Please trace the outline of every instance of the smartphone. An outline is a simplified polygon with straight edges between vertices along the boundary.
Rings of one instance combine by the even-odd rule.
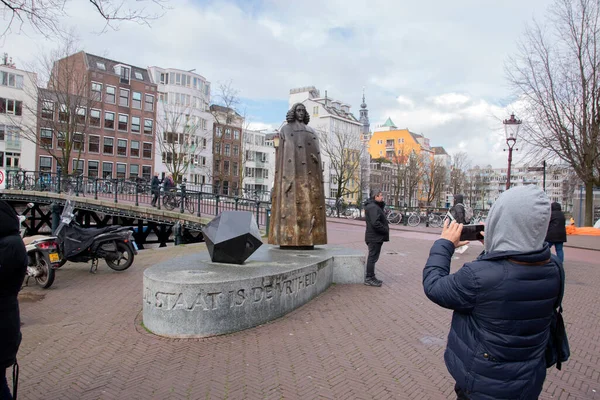
[[[460,238],[460,241],[483,240],[484,238],[481,233],[484,229],[485,225],[481,224],[473,224],[471,225],[463,225],[463,227]]]

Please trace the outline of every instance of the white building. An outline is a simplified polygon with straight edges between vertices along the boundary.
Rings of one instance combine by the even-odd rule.
[[[21,133],[22,131],[35,132],[37,121],[35,114],[31,110],[37,110],[37,74],[17,69],[13,63],[9,61],[6,52],[0,64],[0,169],[11,170],[17,170],[21,168],[28,171],[34,171],[36,167],[36,144],[32,141],[25,139]]]
[[[245,130],[243,134],[243,157],[244,171],[241,186],[244,190],[244,196],[251,196],[258,195],[262,201],[270,201],[269,195],[274,183],[275,167],[275,150],[272,140],[267,140],[267,136],[272,137],[274,132]]]
[[[154,66],[148,68],[152,81],[158,85],[159,97],[156,120],[157,118],[155,170],[160,173],[173,172],[173,157],[183,157],[185,167],[177,168],[190,185],[212,183],[212,139],[214,119],[209,109],[210,99],[210,82],[200,75],[190,71],[185,71],[173,68],[163,68]]]
[[[365,147],[361,137],[363,125],[350,111],[351,105],[328,97],[325,91],[325,97],[321,97],[319,91],[314,86],[290,89],[289,108],[298,103],[303,103],[310,117],[309,125],[319,133],[321,137],[320,148],[324,174],[324,187],[325,195],[329,197],[337,197],[337,191],[334,178],[335,172],[331,165],[331,157],[327,153],[322,135],[328,138],[330,145],[334,145],[341,140],[336,139],[336,135],[345,137],[343,141],[347,144],[345,149],[331,149],[335,151],[355,151],[359,157]],[[347,187],[352,193],[345,197],[346,201],[352,203],[358,200],[360,196],[360,177],[361,167],[356,170],[356,176],[351,179]]]

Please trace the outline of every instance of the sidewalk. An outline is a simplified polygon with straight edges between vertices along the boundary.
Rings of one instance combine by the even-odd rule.
[[[567,242],[563,245],[566,247],[600,251],[600,236],[572,235],[567,235]],[[442,228],[425,227],[424,223],[415,227],[401,224],[399,225],[393,224],[388,225],[392,231],[402,231],[413,232],[439,234]],[[361,220],[356,220],[341,218],[327,218],[328,222],[341,224],[345,224],[357,226],[365,226],[365,222]]]
[[[20,293],[23,340],[18,356],[21,369],[19,395],[22,400],[53,399],[103,400],[108,399],[343,399],[454,399],[453,382],[442,361],[452,313],[435,305],[425,297],[421,284],[423,267],[436,233],[415,232],[393,227],[390,242],[385,244],[377,268],[377,276],[385,282],[380,289],[359,285],[335,285],[304,306],[268,324],[232,334],[205,339],[169,339],[156,336],[144,330],[141,316],[144,269],[151,265],[183,255],[207,250],[203,244],[141,250],[130,269],[120,273],[111,270],[101,261],[97,274],[90,274],[88,265],[68,263],[58,271],[54,285],[47,291],[32,284]],[[600,285],[600,271],[595,252],[568,247],[565,251],[567,276],[564,307],[572,354],[562,371],[549,369],[541,399],[600,399],[600,348],[597,344],[600,325],[597,289]],[[329,243],[366,251],[364,243],[364,222],[328,223]],[[456,256],[452,264],[454,272],[463,262],[475,258],[482,248],[475,242],[464,254]]]

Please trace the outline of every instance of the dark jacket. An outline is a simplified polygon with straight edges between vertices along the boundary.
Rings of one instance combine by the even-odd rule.
[[[549,336],[549,326],[554,306],[560,290],[560,282],[557,259],[551,255],[547,244],[540,250],[528,253],[520,253],[507,251],[483,254],[476,260],[466,264],[454,274],[449,275],[451,259],[454,252],[454,245],[446,239],[438,239],[432,247],[423,275],[423,285],[427,297],[442,307],[454,310],[444,358],[448,369],[460,388],[466,391],[470,399],[537,399],[542,389],[546,374],[544,353]]]
[[[566,227],[566,222],[564,214],[561,210],[560,204],[554,201],[551,205],[551,218],[549,223],[548,230],[545,240],[548,242],[567,242]]]
[[[467,224],[471,221],[466,221],[466,215],[464,205],[463,203],[464,199],[464,195],[456,195],[454,198],[454,204],[449,211],[450,211],[456,222],[464,224]]]
[[[9,367],[15,363],[17,353],[21,340],[19,307],[17,297],[25,275],[27,264],[27,256],[24,244],[20,236],[20,226],[17,215],[10,205],[0,199],[0,369]]]
[[[383,210],[384,210],[385,202],[377,202],[370,198],[365,204],[365,218],[366,222],[365,243],[376,243],[389,241],[389,225],[387,219]]]
[[[158,177],[154,175],[151,181],[151,188],[152,192],[156,192],[156,194],[159,190],[160,184],[161,183]]]

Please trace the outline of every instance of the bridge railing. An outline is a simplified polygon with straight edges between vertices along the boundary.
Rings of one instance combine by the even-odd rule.
[[[55,193],[67,193],[76,197],[87,197],[98,199],[110,200],[116,203],[126,203],[138,206],[154,206],[159,209],[163,208],[172,211],[199,216],[215,216],[226,210],[250,211],[255,215],[257,224],[262,227],[268,226],[268,215],[270,211],[270,201],[261,200],[269,196],[256,196],[251,192],[245,193],[241,196],[231,196],[214,193],[208,185],[206,191],[198,190],[198,187],[188,188],[185,181],[176,187],[168,189],[161,186],[157,189],[152,189],[150,182],[144,179],[136,178],[124,179],[91,177],[78,174],[60,174],[43,171],[22,171],[7,171],[6,188],[11,189],[29,191],[45,191]],[[154,195],[158,195],[156,201],[152,202]]]

